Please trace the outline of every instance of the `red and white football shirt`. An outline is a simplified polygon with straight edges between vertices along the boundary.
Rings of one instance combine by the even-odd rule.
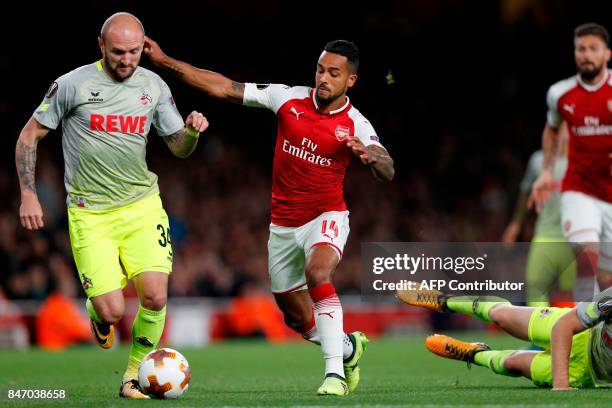
[[[562,191],[575,191],[584,193],[607,202],[612,202],[612,78],[609,71],[601,83],[593,85],[585,84],[578,75],[561,81],[551,86],[547,94],[548,114],[548,124],[556,129],[564,120],[568,123],[569,137],[568,168],[562,183]]]
[[[243,103],[247,106],[268,108],[277,114],[278,122],[278,130],[273,167],[272,199],[271,203],[272,223],[279,226],[296,227],[305,224],[325,211],[342,211],[347,210],[343,195],[343,180],[348,166],[354,154],[346,144],[347,136],[356,136],[365,146],[372,145],[382,146],[374,129],[367,119],[347,101],[340,109],[326,113],[319,111],[314,95],[314,89],[307,87],[291,87],[279,84],[261,85],[246,83]]]

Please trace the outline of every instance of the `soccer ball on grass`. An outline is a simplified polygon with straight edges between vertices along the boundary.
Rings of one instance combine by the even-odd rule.
[[[139,367],[139,383],[144,393],[154,398],[163,399],[174,399],[179,397],[188,389],[190,378],[190,370],[189,365],[184,356],[177,351],[169,348],[163,348],[153,351],[146,355]]]

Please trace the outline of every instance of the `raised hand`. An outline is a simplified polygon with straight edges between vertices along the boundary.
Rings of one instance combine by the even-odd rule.
[[[27,193],[22,195],[22,202],[20,208],[20,218],[21,224],[26,230],[34,231],[44,227],[43,214],[42,208],[36,195]]]
[[[192,111],[186,119],[186,126],[189,132],[194,133],[200,133],[204,131],[208,128],[209,124],[207,118],[201,113],[196,111]]]
[[[143,51],[155,65],[160,65],[164,62],[162,61],[168,57],[159,46],[156,42],[147,36],[145,36],[145,40],[144,44]]]
[[[354,154],[359,157],[363,164],[369,165],[377,162],[377,155],[373,152],[369,151],[363,143],[358,138],[350,135],[347,139],[347,146],[351,148]]]
[[[552,174],[549,170],[542,170],[541,174],[536,180],[533,185],[531,193],[527,205],[530,210],[535,204],[535,210],[539,213],[543,204],[547,201],[554,188],[554,182]]]

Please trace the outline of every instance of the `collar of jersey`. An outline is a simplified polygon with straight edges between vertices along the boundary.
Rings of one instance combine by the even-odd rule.
[[[319,114],[327,116],[331,116],[342,112],[348,107],[350,103],[350,98],[346,95],[345,94],[346,99],[346,103],[340,108],[339,109],[328,112],[320,112],[319,109],[315,96],[314,88],[312,88],[311,91],[311,98],[316,110]]]
[[[586,83],[581,79],[580,74],[577,75],[577,80],[581,87],[582,87],[589,92],[594,92],[598,90],[605,84],[610,80],[610,74],[608,70],[606,68],[606,74],[602,80],[599,83],[591,85]]]

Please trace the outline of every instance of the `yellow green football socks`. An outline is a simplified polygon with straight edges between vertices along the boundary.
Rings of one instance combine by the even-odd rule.
[[[520,374],[512,373],[507,370],[504,366],[504,362],[509,356],[515,352],[515,350],[505,350],[501,351],[495,350],[488,350],[477,352],[474,356],[474,363],[480,366],[489,367],[494,373],[509,376],[520,376]]]
[[[159,311],[155,311],[149,310],[139,305],[138,312],[134,320],[132,332],[132,345],[129,356],[127,369],[124,375],[124,381],[138,377],[138,367],[145,356],[151,351],[155,349],[162,335],[165,323],[166,311],[166,307]]]
[[[476,317],[486,322],[491,322],[489,315],[490,310],[495,306],[501,304],[506,304],[510,305],[511,303],[505,299],[493,296],[484,297],[472,296],[453,296],[448,298],[447,303],[447,309]]]
[[[98,323],[103,323],[97,314],[97,313],[90,299],[88,298],[86,302],[86,308],[88,313],[92,320],[93,320]]]

